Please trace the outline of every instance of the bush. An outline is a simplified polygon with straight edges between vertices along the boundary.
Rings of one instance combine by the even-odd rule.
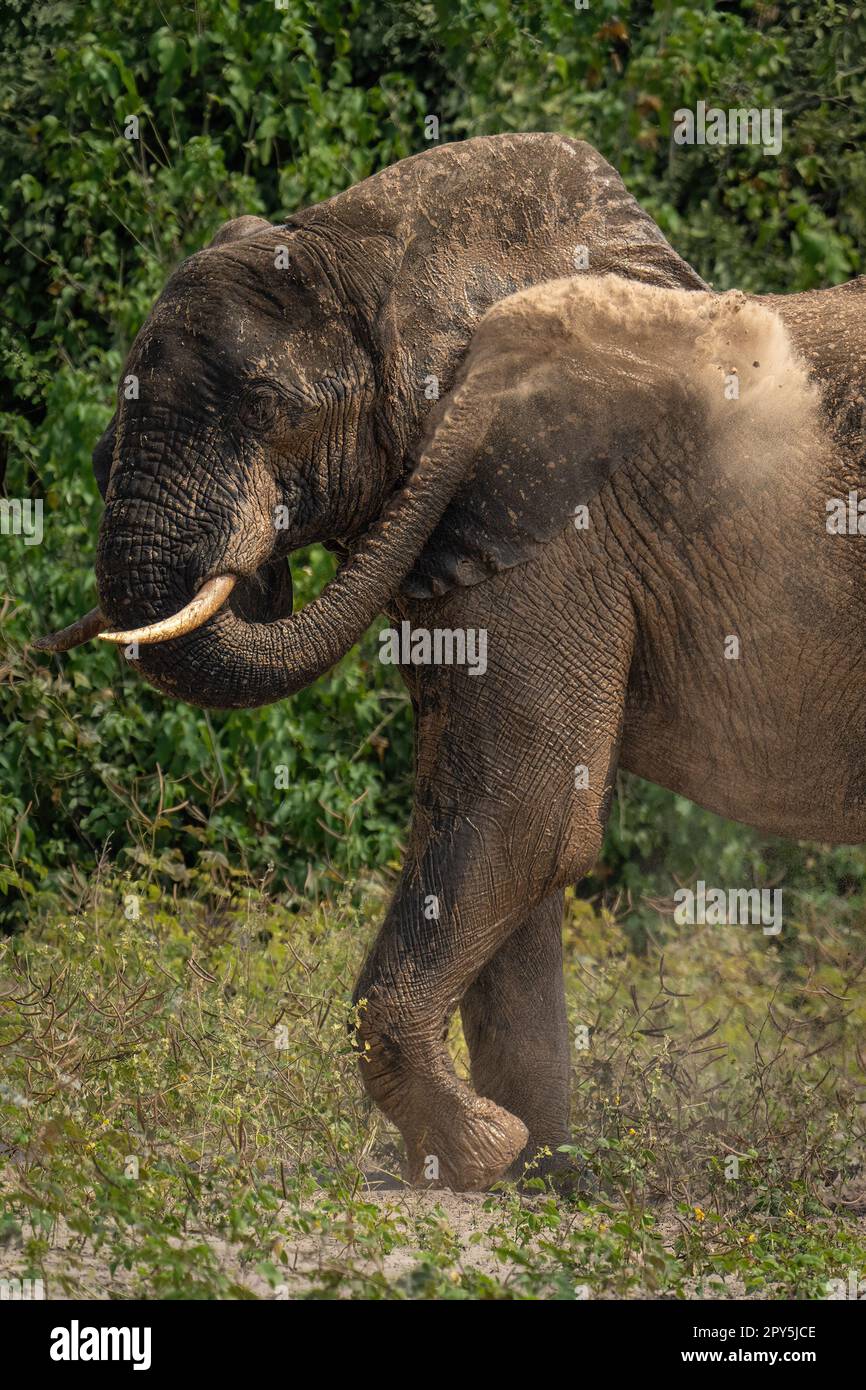
[[[92,647],[57,661],[27,653],[27,638],[93,605],[92,558],[100,504],[88,463],[93,444],[106,423],[125,350],[173,265],[208,240],[223,219],[247,211],[279,218],[425,146],[424,116],[438,115],[442,140],[512,129],[555,129],[591,140],[612,161],[682,254],[719,287],[788,291],[843,280],[861,270],[866,193],[866,79],[857,57],[866,36],[865,7],[822,0],[808,6],[596,0],[585,12],[556,0],[442,0],[366,6],[359,0],[287,0],[286,7],[208,0],[164,14],[139,0],[38,4],[12,0],[0,21],[0,235],[2,242],[0,469],[9,496],[44,498],[47,530],[41,548],[2,536],[4,740],[1,753],[2,920],[15,920],[36,891],[75,897],[77,877],[104,853],[158,856],[181,876],[203,851],[222,855],[297,892],[393,859],[408,812],[410,729],[406,697],[364,645],[325,680],[280,708],[211,717],[156,696],[110,652]],[[787,870],[789,856],[660,792],[632,783],[608,836],[603,869],[589,891],[630,892],[638,880],[651,892],[706,844]],[[683,150],[671,143],[672,112],[707,95],[722,105],[779,105],[785,112],[784,150],[774,162],[752,147]],[[860,858],[840,852],[817,858],[824,885],[863,887]],[[320,583],[330,561],[315,548],[299,563],[301,595]],[[274,788],[275,767],[289,768],[290,790]],[[130,114],[141,121],[138,142],[123,138]]]

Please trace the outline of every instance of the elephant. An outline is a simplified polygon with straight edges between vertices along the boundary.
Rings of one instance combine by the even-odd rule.
[[[59,651],[95,635],[122,644],[141,675],[170,696],[207,708],[253,707],[284,698],[332,668],[382,612],[391,624],[414,715],[414,803],[402,876],[355,988],[359,1069],[369,1096],[402,1133],[409,1180],[482,1191],[543,1153],[554,1176],[569,1138],[570,1037],[563,983],[563,894],[595,865],[620,767],[726,816],[783,836],[855,843],[866,835],[866,570],[860,529],[830,528],[827,509],[862,487],[866,281],[783,296],[715,292],[676,252],[593,147],[560,134],[506,134],[431,147],[276,225],[254,215],[234,219],[174,272],[134,341],[122,375],[115,418],[94,450],[94,472],[105,503],[95,559],[99,608],[43,644]],[[319,596],[294,613],[289,554],[315,540],[336,552],[341,564]],[[470,1084],[458,1077],[446,1045],[447,1021],[459,1007],[470,1058]],[[470,665],[457,637],[485,634],[485,662]]]

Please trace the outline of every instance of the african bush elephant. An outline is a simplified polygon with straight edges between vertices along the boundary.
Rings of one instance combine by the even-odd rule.
[[[129,352],[115,418],[93,455],[105,506],[96,565],[100,608],[53,641],[59,650],[109,625],[145,677],[170,695],[206,707],[251,707],[286,697],[332,667],[383,609],[400,632],[415,720],[415,804],[406,861],[395,897],[358,982],[360,1067],[368,1092],[404,1135],[412,1180],[435,1174],[454,1189],[486,1188],[542,1147],[567,1142],[570,1054],[560,956],[562,896],[598,856],[618,765],[721,813],[785,835],[855,842],[866,836],[866,569],[861,538],[829,533],[826,505],[862,484],[864,282],[778,299],[714,293],[674,252],[607,163],[583,142],[538,133],[469,140],[414,156],[278,226],[240,217],[173,274]],[[315,539],[338,551],[344,563],[318,598],[294,615],[287,555]],[[443,1039],[449,1015],[459,1004],[471,1058],[472,1089],[456,1076]],[[455,634],[486,633],[485,669],[461,661]]]

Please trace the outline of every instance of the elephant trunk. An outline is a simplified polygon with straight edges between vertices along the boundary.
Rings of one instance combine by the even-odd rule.
[[[184,591],[183,568],[172,562],[166,540],[156,566],[150,560],[145,585],[151,608],[178,614],[177,636],[163,636],[172,630],[172,617],[144,627],[101,636],[132,645],[129,655],[149,681],[174,696],[204,707],[237,708],[264,705],[293,694],[329,670],[358,640],[391,599],[413,565],[464,475],[467,463],[464,451],[447,445],[462,409],[459,390],[451,399],[435,437],[435,450],[423,453],[412,473],[360,540],[353,553],[318,597],[297,613],[266,621],[250,620],[233,584],[238,572],[230,562],[209,562],[207,581],[191,602]],[[124,502],[125,525],[112,525],[113,501],[108,507],[101,534],[97,572],[102,613],[127,625],[136,603],[135,547],[130,538],[140,532],[134,505]],[[164,564],[164,589],[155,603],[152,594],[159,563]],[[274,566],[273,557],[259,553],[258,573]],[[229,544],[226,554],[243,551],[242,545]]]

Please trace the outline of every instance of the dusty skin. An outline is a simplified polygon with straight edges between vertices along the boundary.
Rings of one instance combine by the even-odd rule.
[[[589,869],[599,852],[617,766],[632,770],[719,812],[788,836],[851,842],[865,839],[866,572],[862,536],[829,534],[825,504],[862,486],[864,282],[785,298],[715,295],[674,252],[604,160],[584,143],[541,133],[476,139],[413,157],[278,226],[242,217],[175,272],[133,345],[122,374],[139,379],[139,399],[124,400],[93,461],[106,506],[95,559],[102,616],[125,635],[182,611],[209,579],[234,578],[231,596],[202,626],[138,650],[137,668],[168,695],[205,706],[244,708],[284,698],[331,668],[382,610],[393,624],[488,631],[487,673],[475,681],[459,666],[406,668],[416,723],[415,806],[402,879],[359,981],[361,1071],[370,1095],[403,1134],[411,1180],[431,1167],[451,1189],[484,1189],[540,1147],[567,1140],[569,1059],[561,960],[562,891]],[[318,599],[294,615],[287,555],[314,539],[334,548],[345,563]],[[472,1087],[456,1077],[443,1038],[447,1017],[459,1006],[471,1055]],[[276,508],[291,522],[275,530]]]

